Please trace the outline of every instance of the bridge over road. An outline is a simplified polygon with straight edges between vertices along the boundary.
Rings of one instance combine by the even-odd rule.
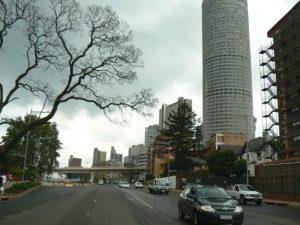
[[[128,168],[112,167],[92,167],[88,168],[82,167],[67,167],[65,168],[54,168],[53,172],[64,173],[83,173],[100,172],[139,172],[145,172],[147,168],[143,167]]]
[[[106,172],[125,173],[134,173],[139,172],[141,173],[146,171],[146,168],[144,167],[127,168],[115,167],[92,167],[88,168],[80,167],[67,167],[65,168],[56,168],[52,171],[54,172],[66,174],[87,174],[90,178],[90,182],[92,182],[94,181],[95,173],[98,172]]]

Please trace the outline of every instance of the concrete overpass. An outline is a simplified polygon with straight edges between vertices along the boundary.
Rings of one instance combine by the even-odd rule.
[[[111,167],[92,167],[88,168],[82,167],[67,167],[65,168],[54,168],[53,172],[64,173],[83,173],[100,172],[130,172],[145,172],[147,168],[143,167],[129,168]]]
[[[61,173],[66,174],[88,174],[90,178],[90,182],[93,182],[94,178],[96,172],[113,172],[124,173],[141,172],[145,172],[147,168],[143,167],[129,168],[111,167],[92,167],[88,168],[80,167],[67,167],[65,168],[54,168],[53,172]]]

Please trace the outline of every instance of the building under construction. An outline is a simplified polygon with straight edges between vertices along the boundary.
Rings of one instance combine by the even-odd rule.
[[[275,138],[280,142],[281,146],[279,154],[282,159],[300,157],[300,2],[298,2],[291,10],[268,31],[268,37],[273,39],[272,43],[268,46],[260,50],[261,58],[261,70],[263,106],[263,120],[264,131],[267,131]],[[281,137],[277,139],[277,136]]]

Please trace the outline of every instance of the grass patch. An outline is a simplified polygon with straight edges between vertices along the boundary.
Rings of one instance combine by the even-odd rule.
[[[12,187],[5,190],[6,193],[20,193],[27,190],[40,185],[40,182],[25,182],[21,183],[13,184],[13,186]]]

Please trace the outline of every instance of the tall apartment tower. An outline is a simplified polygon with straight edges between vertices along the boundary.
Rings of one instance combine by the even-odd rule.
[[[265,131],[270,132],[272,136],[277,136],[273,128],[279,125],[279,133],[282,146],[281,145],[280,157],[284,159],[290,158],[299,157],[300,153],[300,2],[298,1],[293,8],[276,23],[268,32],[268,37],[272,38],[273,40],[272,44],[259,52],[262,56],[261,60],[262,72],[261,77],[265,88],[262,90],[264,93],[265,99],[263,103],[266,105],[265,115]],[[271,103],[274,96],[278,103],[278,108],[275,103],[272,107]],[[278,111],[279,116],[277,119],[275,116]],[[273,109],[274,113],[270,110]],[[269,109],[266,106],[269,106]]]
[[[203,0],[202,9],[202,24],[203,46],[203,129],[204,141],[207,142],[211,136],[220,133],[235,133],[244,134],[247,140],[254,138],[254,118],[253,113],[252,90],[251,65],[250,52],[248,14],[247,0]]]

